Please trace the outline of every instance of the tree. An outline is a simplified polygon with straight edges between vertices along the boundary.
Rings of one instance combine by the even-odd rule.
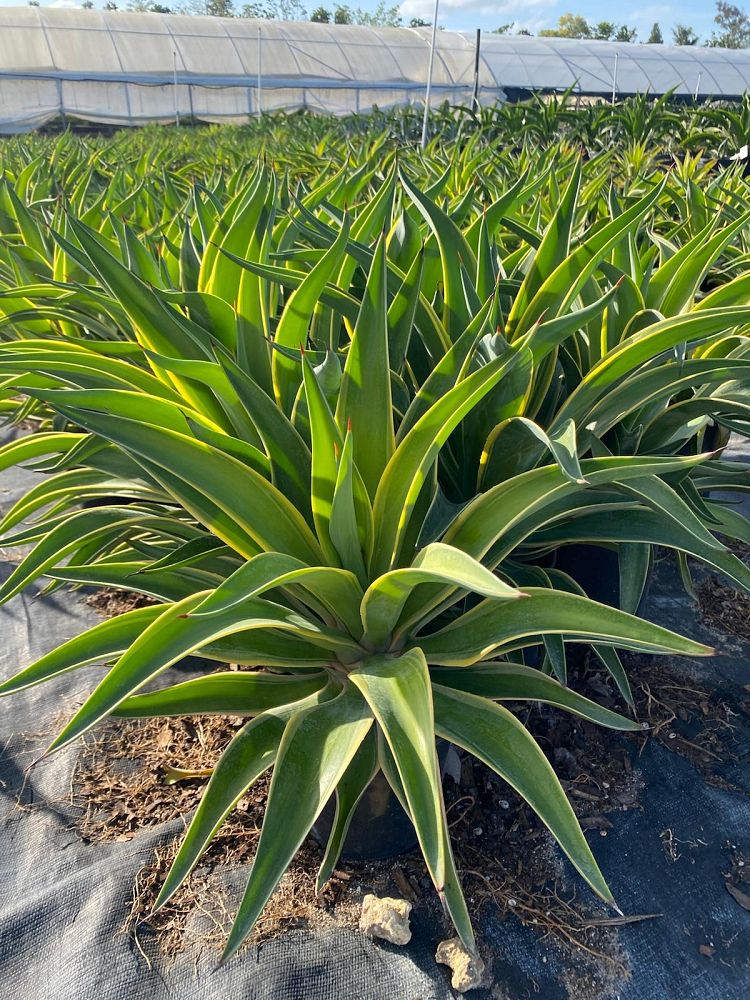
[[[567,13],[560,16],[557,27],[540,31],[538,35],[548,37],[559,37],[581,39],[612,40],[623,42],[631,42],[636,38],[637,30],[624,25],[617,26],[614,22],[602,21],[594,25],[589,24],[584,16]]]
[[[206,13],[213,16],[224,17],[234,17],[235,15],[233,0],[209,0],[206,4]]]
[[[708,44],[712,46],[734,49],[738,49],[750,47],[750,19],[744,10],[723,0],[717,0],[714,20],[720,30],[714,32]]]
[[[618,27],[614,35],[614,40],[618,42],[631,43],[635,41],[637,34],[637,29],[632,29],[623,24]]]
[[[172,14],[174,10],[161,4],[153,2],[150,0],[128,0],[127,10],[135,12],[147,12],[165,14]]]
[[[262,2],[254,2],[243,6],[239,16],[254,19],[279,20],[293,21],[308,20],[308,14],[300,0],[262,0]]]
[[[82,9],[86,9],[89,10],[94,8],[93,0],[83,0],[81,5]]]
[[[651,31],[647,40],[646,44],[663,44],[663,36],[658,22],[655,22],[652,26]]]
[[[318,7],[310,14],[310,21],[317,23],[330,23],[331,19],[331,13],[325,7]]]
[[[673,44],[677,46],[692,46],[696,45],[699,39],[692,27],[680,24],[676,24],[672,30],[673,40]]]
[[[28,6],[33,7],[40,7],[40,0],[28,0]]]
[[[556,28],[544,29],[539,32],[540,37],[558,37],[582,39],[591,37],[591,29],[585,17],[571,13],[567,13],[560,16],[558,20],[558,24]]]
[[[103,9],[107,11],[114,11],[118,10],[118,5],[113,0],[109,0],[103,5]]]
[[[515,22],[511,22],[499,26],[491,31],[491,33],[501,35],[509,35]]]
[[[353,15],[351,10],[348,6],[344,5],[342,6],[337,6],[334,11],[334,23],[339,24],[353,24]]]
[[[601,40],[609,40],[614,36],[617,29],[615,23],[607,21],[603,21],[590,28],[590,37]]]
[[[400,27],[402,23],[399,4],[388,6],[385,0],[379,0],[375,10],[371,13],[361,8],[357,8],[354,12],[353,17],[353,23],[360,25],[384,27]]]
[[[410,19],[409,23],[409,27],[413,28],[426,27],[431,27],[432,23],[431,21],[427,21],[419,17],[415,17]]]

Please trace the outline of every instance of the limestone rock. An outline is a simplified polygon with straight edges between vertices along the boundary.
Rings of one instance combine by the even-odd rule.
[[[406,900],[388,897],[379,898],[373,894],[368,894],[364,897],[359,924],[360,930],[369,937],[382,939],[397,945],[405,945],[411,940],[411,933],[409,922],[412,904]]]
[[[452,987],[458,992],[463,993],[481,986],[484,980],[485,966],[478,954],[468,951],[461,942],[460,938],[456,937],[439,943],[435,956],[437,962],[449,966],[452,971]]]

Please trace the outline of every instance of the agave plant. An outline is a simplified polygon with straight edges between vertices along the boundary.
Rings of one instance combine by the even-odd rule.
[[[748,537],[744,520],[710,498],[711,489],[745,484],[748,472],[713,460],[702,440],[710,420],[745,430],[747,279],[733,250],[748,222],[732,197],[718,223],[678,224],[682,182],[639,176],[631,189],[607,195],[608,159],[579,168],[570,156],[539,156],[508,186],[505,160],[485,180],[483,212],[471,180],[486,150],[470,141],[449,161],[438,147],[399,176],[381,136],[362,145],[316,177],[308,154],[297,190],[267,166],[213,176],[209,187],[170,167],[150,178],[144,157],[105,169],[98,157],[59,164],[68,208],[53,200],[37,164],[0,187],[3,332],[0,359],[3,406],[16,418],[33,416],[41,429],[0,450],[1,465],[30,461],[45,476],[0,522],[3,546],[33,545],[0,589],[0,602],[9,600],[33,580],[121,587],[150,595],[160,602],[102,623],[30,665],[0,687],[5,695],[86,664],[115,661],[48,750],[64,747],[106,718],[215,712],[249,718],[217,764],[157,903],[163,905],[187,876],[226,816],[259,775],[274,768],[260,843],[226,953],[237,950],[326,803],[335,796],[336,816],[319,875],[321,885],[336,865],[355,806],[377,770],[382,772],[413,822],[431,878],[466,947],[475,942],[451,852],[435,748],[437,735],[476,755],[526,797],[588,884],[606,901],[612,898],[551,766],[505,701],[544,701],[614,729],[638,726],[566,687],[565,643],[588,642],[629,698],[627,678],[614,648],[705,656],[706,647],[633,616],[656,543],[696,556],[749,587],[750,572],[715,536]],[[596,603],[553,564],[556,550],[574,540],[616,546],[626,581],[619,609]],[[194,651],[212,664],[200,678],[156,688],[150,682]],[[700,297],[709,272],[716,289]]]

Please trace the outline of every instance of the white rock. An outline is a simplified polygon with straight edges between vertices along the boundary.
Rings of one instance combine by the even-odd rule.
[[[411,933],[409,922],[412,904],[406,900],[388,897],[379,898],[373,894],[368,894],[364,897],[359,924],[360,930],[369,937],[382,939],[397,945],[405,945],[411,940]]]
[[[458,992],[463,993],[480,987],[484,983],[485,966],[478,954],[468,951],[461,942],[460,938],[456,937],[439,943],[435,956],[437,962],[449,966],[452,971],[452,987]]]

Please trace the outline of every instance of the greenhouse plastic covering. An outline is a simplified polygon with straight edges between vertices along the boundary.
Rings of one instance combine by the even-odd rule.
[[[177,117],[240,123],[261,110],[306,108],[315,111],[342,114],[424,101],[430,51],[430,30],[100,11],[96,10],[19,7],[0,9],[0,132],[27,131],[61,117],[111,125],[174,121]],[[744,51],[489,35],[482,38],[478,77],[480,102],[491,103],[515,91],[572,89],[584,95],[605,96],[642,92],[708,96],[740,96],[750,84],[750,55]],[[434,102],[470,103],[474,84],[475,35],[441,30],[438,34],[432,86]]]

